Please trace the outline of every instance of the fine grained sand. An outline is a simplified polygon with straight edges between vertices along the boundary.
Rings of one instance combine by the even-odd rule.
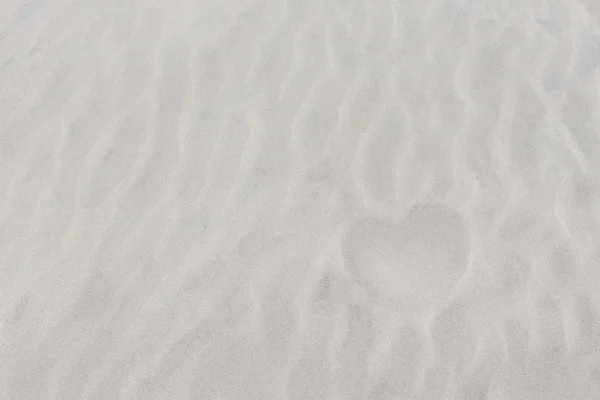
[[[42,399],[363,400],[600,400],[600,75],[600,3],[592,0],[138,0],[2,0],[0,4],[0,400]]]

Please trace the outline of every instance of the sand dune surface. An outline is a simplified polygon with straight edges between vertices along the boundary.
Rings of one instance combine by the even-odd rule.
[[[0,400],[50,399],[355,400],[599,400],[600,395],[600,4],[592,0],[280,0],[107,0],[1,0],[0,5]]]

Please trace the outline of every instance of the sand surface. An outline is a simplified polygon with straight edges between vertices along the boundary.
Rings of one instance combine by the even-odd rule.
[[[581,0],[0,0],[0,400],[188,400],[600,400],[600,1]]]

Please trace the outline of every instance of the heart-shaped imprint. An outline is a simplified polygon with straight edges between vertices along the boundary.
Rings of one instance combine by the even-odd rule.
[[[404,221],[399,223],[373,218],[368,218],[358,221],[351,226],[344,237],[343,252],[349,269],[356,279],[374,295],[388,300],[399,301],[408,306],[422,307],[433,304],[436,300],[447,295],[460,279],[464,273],[470,246],[466,224],[462,217],[449,206],[436,204],[422,204],[411,209]]]

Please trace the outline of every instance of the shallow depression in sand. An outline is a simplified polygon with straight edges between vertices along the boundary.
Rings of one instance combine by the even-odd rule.
[[[403,221],[395,222],[373,218],[366,218],[352,224],[345,235],[343,245],[344,253],[352,274],[376,296],[397,300],[408,305],[430,305],[449,294],[465,272],[469,250],[469,240],[465,222],[460,215],[448,206],[439,204],[421,204],[411,209]]]

